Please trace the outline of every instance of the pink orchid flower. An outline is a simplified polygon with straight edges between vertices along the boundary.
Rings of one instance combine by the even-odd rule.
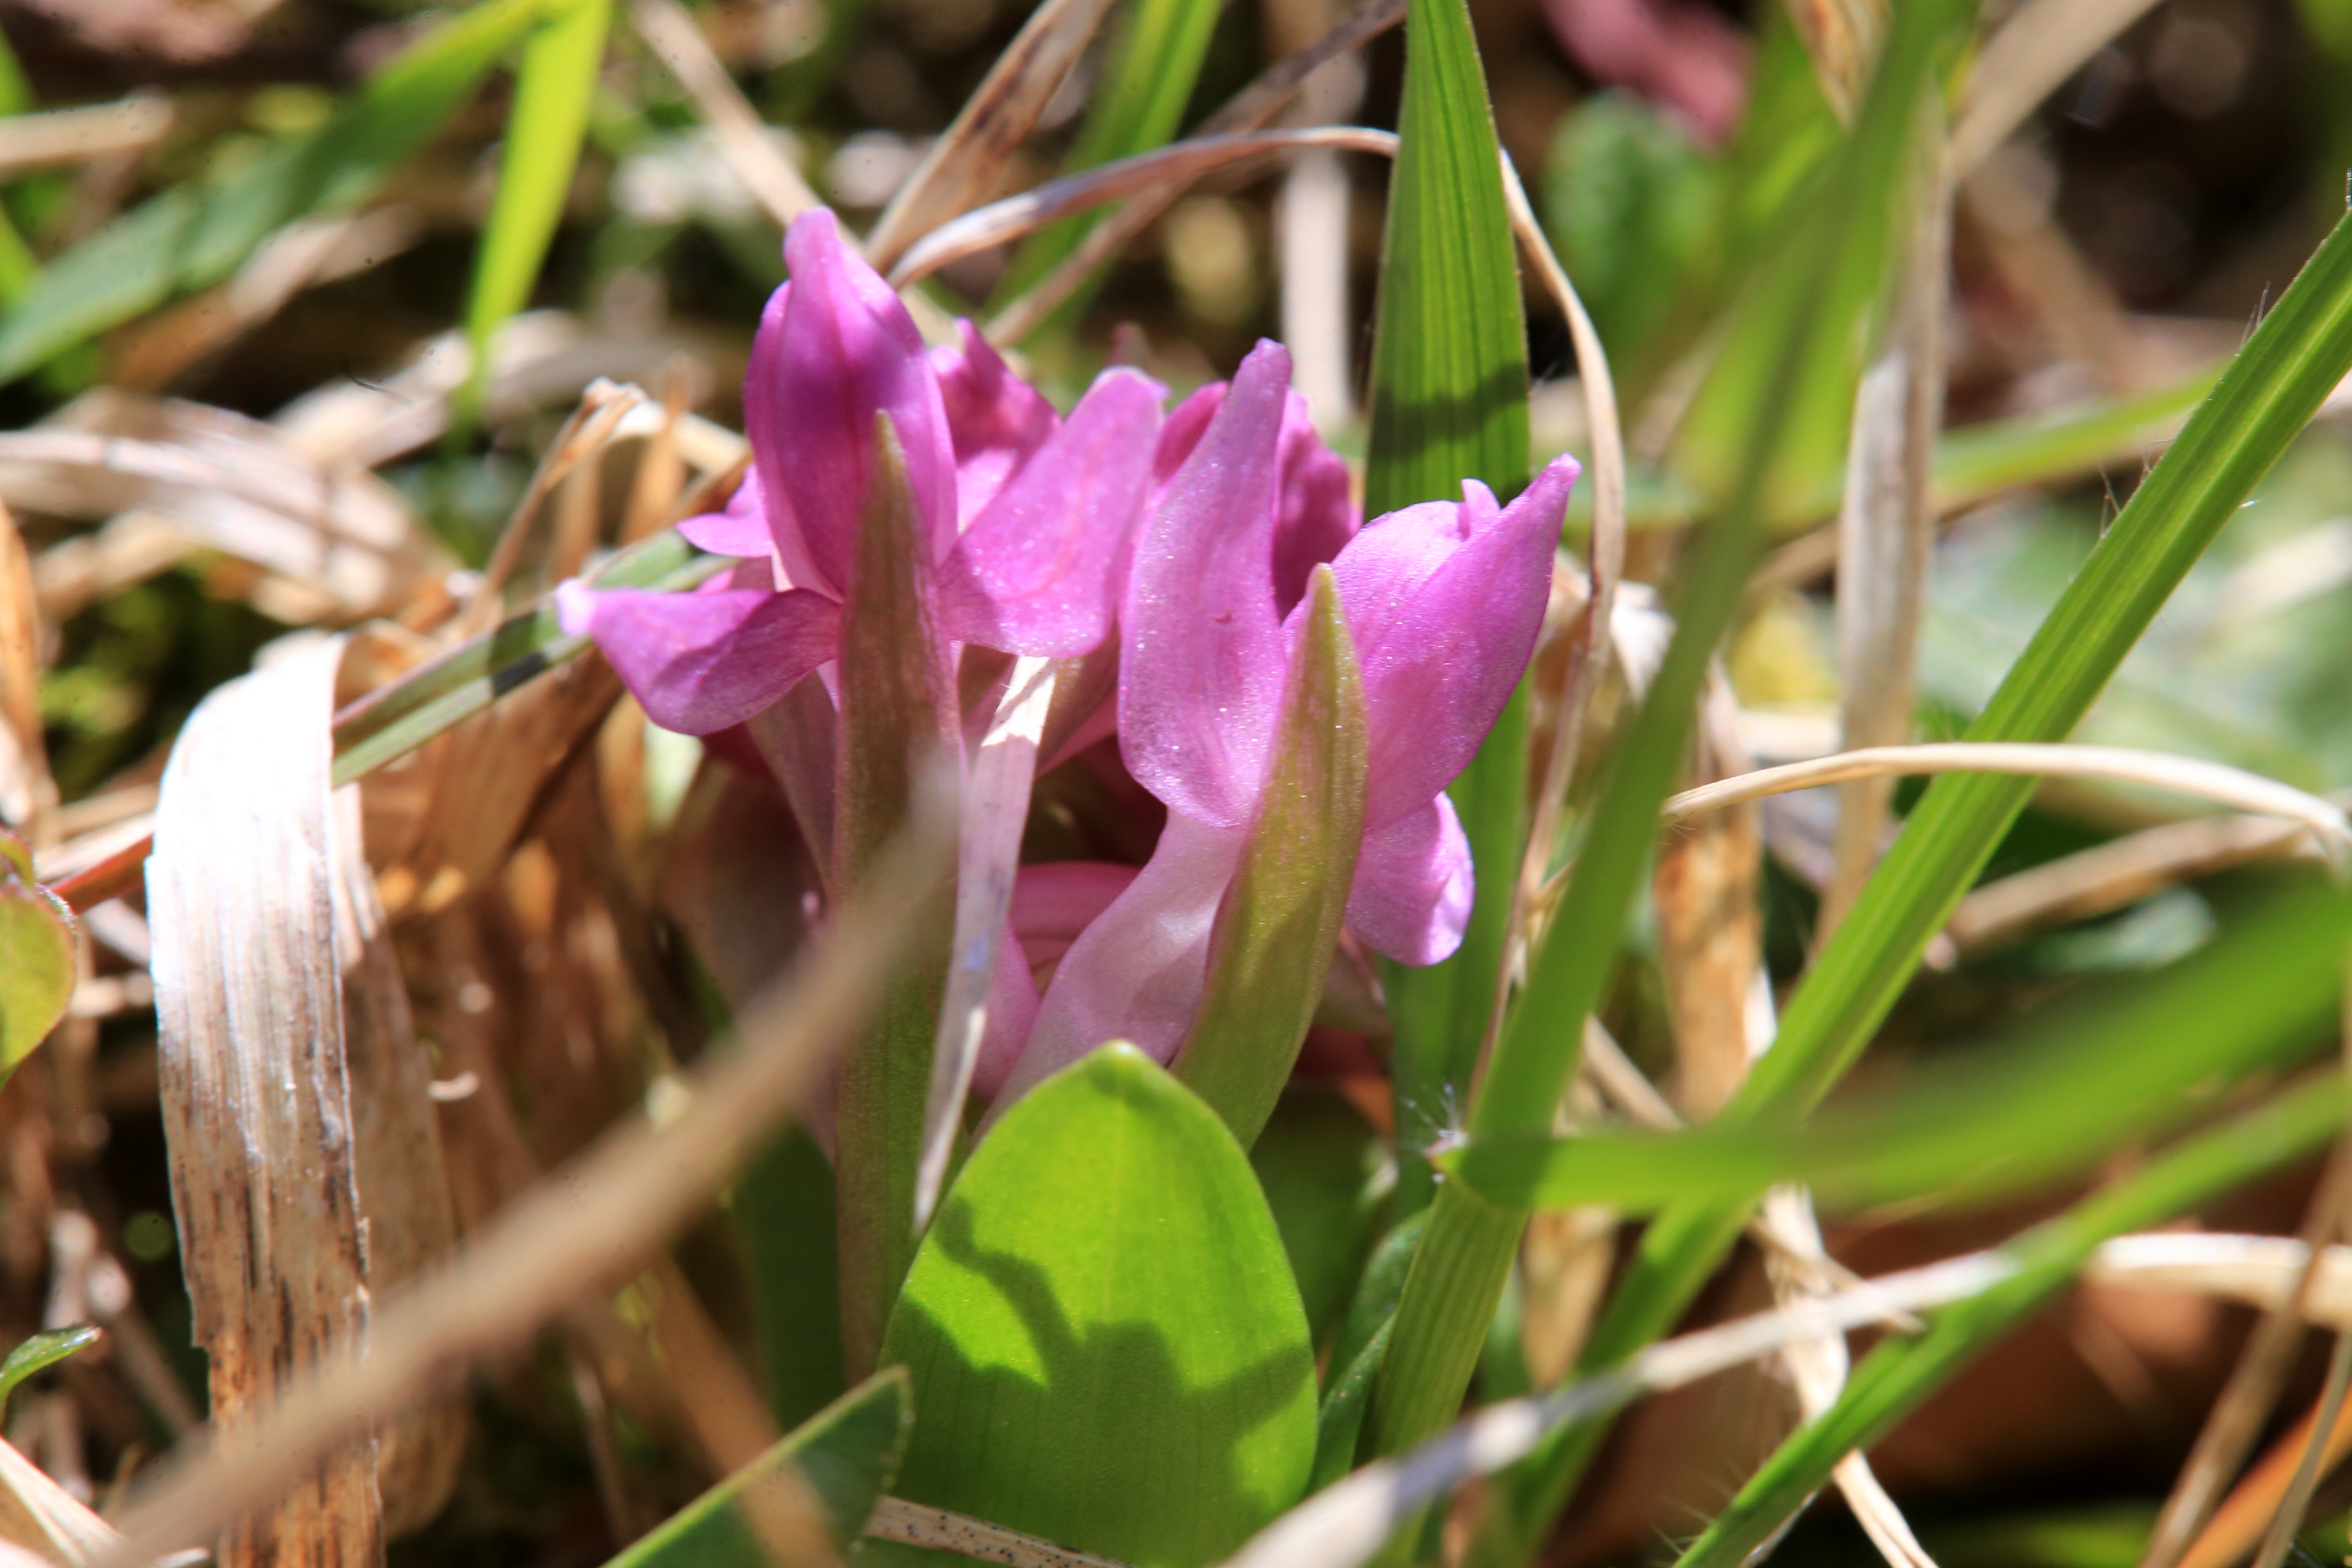
[[[1578,465],[1559,457],[1507,508],[1477,481],[1465,481],[1462,502],[1414,505],[1338,537],[1286,549],[1282,482],[1288,355],[1270,341],[1254,350],[1174,471],[1136,541],[1120,613],[1119,743],[1129,771],[1170,810],[1152,859],[1071,942],[998,1095],[998,1105],[1109,1039],[1129,1039],[1165,1063],[1181,1043],[1202,998],[1213,922],[1238,867],[1272,763],[1278,713],[1302,626],[1295,608],[1313,565],[1328,559],[1363,676],[1368,735],[1367,818],[1348,910],[1348,924],[1366,945],[1404,964],[1433,964],[1459,946],[1472,901],[1472,866],[1466,839],[1444,789],[1473,758],[1531,657],[1547,601],[1555,542]],[[1189,423],[1180,408],[1170,435]]]
[[[961,347],[929,353],[898,295],[840,237],[832,214],[816,208],[794,222],[784,243],[791,279],[771,297],[756,337],[743,393],[753,468],[726,509],[680,525],[695,545],[743,561],[698,593],[669,594],[563,584],[557,603],[566,632],[591,635],[656,724],[689,734],[713,734],[754,716],[836,655],[860,517],[875,476],[877,414],[886,416],[902,451],[927,551],[921,563],[943,664],[957,643],[1055,658],[1086,653],[1108,637],[1123,559],[1152,486],[1164,389],[1134,371],[1111,370],[1097,380],[1065,422],[964,323]]]

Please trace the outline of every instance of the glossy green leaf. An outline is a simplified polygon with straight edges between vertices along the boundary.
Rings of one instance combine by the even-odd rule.
[[[887,413],[877,413],[874,465],[843,612],[833,887],[836,896],[855,888],[908,821],[922,777],[956,722],[924,584],[914,567],[923,533],[901,446]],[[922,929],[844,1056],[838,1090],[835,1155],[836,1206],[845,1364],[852,1376],[875,1367],[883,1329],[915,1250],[916,1182],[932,1051],[952,935],[953,893],[948,886],[906,917]]]
[[[1968,735],[1971,740],[2057,741],[2070,732],[2187,570],[2352,365],[2352,225],[2340,221],[2115,520]],[[1889,852],[1789,1004],[1773,1048],[1724,1113],[1731,1120],[1797,1117],[1811,1108],[1860,1052],[1911,976],[1924,949],[2031,796],[2033,780],[1953,774],[1933,782]],[[1709,1200],[1669,1209],[1651,1224],[1589,1341],[1582,1365],[1603,1367],[1668,1331],[1740,1232],[1747,1204]],[[1526,1463],[1496,1516],[1517,1539],[1481,1563],[1519,1562],[1589,1460],[1598,1427],[1559,1437]]]
[[[1807,1183],[1823,1208],[1838,1209],[1934,1196],[1946,1202],[1979,1202],[2051,1182],[2197,1111],[2200,1094],[2327,1040],[2352,915],[2352,900],[2317,887],[2279,901],[2200,954],[2154,977],[2109,988],[2051,1010],[2006,1044],[1922,1068],[1900,1089],[1798,1129],[1775,1126],[1706,1127],[1673,1134],[1605,1134],[1575,1138],[1475,1141],[1439,1163],[1496,1202],[1558,1207],[1596,1202],[1644,1212],[1675,1200],[1760,1192],[1778,1182]]]
[[[742,1511],[743,1494],[784,1469],[795,1470],[824,1508],[836,1550],[848,1550],[897,1475],[915,1414],[904,1369],[894,1367],[876,1375],[805,1421],[750,1464],[732,1474],[613,1559],[607,1568],[767,1568],[772,1558]]]
[[[62,350],[190,290],[207,287],[229,276],[268,235],[297,219],[350,210],[375,193],[387,174],[425,143],[538,16],[545,0],[487,0],[434,30],[370,76],[366,85],[318,129],[278,138],[250,157],[216,167],[203,179],[172,186],[48,263],[0,322],[0,382],[16,379]]]
[[[0,1082],[37,1048],[63,1016],[76,985],[76,923],[69,909],[37,882],[31,854],[19,840],[0,827]]]
[[[548,0],[550,9],[527,39],[519,60],[495,194],[483,233],[464,323],[474,357],[467,400],[476,401],[488,375],[490,345],[499,327],[528,302],[570,193],[604,53],[612,0]]]
[[[1132,1047],[1114,1042],[1030,1090],[980,1144],[946,1198],[908,1276],[885,1340],[884,1358],[911,1371],[919,1415],[899,1494],[1147,1568],[1193,1568],[1220,1560],[1302,1494],[1315,1453],[1315,1367],[1304,1315],[1271,1218],[1240,1145],[1209,1106]]]
[[[98,1341],[101,1331],[87,1323],[33,1333],[16,1346],[0,1364],[0,1415],[5,1415],[6,1404],[17,1386],[34,1375]]]
[[[1420,501],[1458,499],[1464,478],[1479,478],[1507,501],[1528,480],[1526,326],[1493,122],[1479,57],[1464,0],[1408,0],[1405,82],[1389,202],[1371,356],[1364,510],[1374,517]],[[1528,721],[1524,693],[1515,696],[1470,767],[1450,789],[1472,852],[1477,890],[1463,944],[1449,960],[1423,969],[1383,962],[1381,970],[1394,1036],[1391,1072],[1405,1138],[1417,1142],[1462,1095],[1485,1038],[1503,954],[1509,903],[1525,835]],[[1408,1211],[1426,1205],[1431,1188],[1426,1164],[1412,1156],[1401,1164],[1399,1202]]]
[[[1469,1126],[1475,1135],[1546,1134],[1576,1061],[1583,1023],[1599,999],[1654,839],[1657,810],[1675,775],[1709,659],[1740,602],[1759,546],[1766,486],[1783,463],[1782,438],[1792,404],[1776,385],[1741,382],[1739,469],[1724,510],[1696,540],[1676,580],[1675,633],[1642,706],[1612,753],[1559,906],[1528,960],[1526,985],[1507,1016],[1470,1109]],[[1770,264],[1792,284],[1768,318],[1772,335],[1755,349],[1788,367],[1826,359],[1853,329],[1833,298],[1860,264],[1878,265],[1890,198],[1908,169],[1920,96],[1935,87],[1930,67],[1951,30],[1969,14],[1964,0],[1925,0],[1900,12],[1858,123],[1831,171],[1808,224]],[[1375,1398],[1370,1436],[1374,1452],[1391,1453],[1421,1440],[1454,1418],[1483,1344],[1525,1219],[1525,1210],[1495,1205],[1456,1182],[1440,1189],[1428,1234],[1413,1263]]]
[[[1174,136],[1201,72],[1220,8],[1215,0],[1136,0],[1118,26],[1108,55],[1113,63],[1091,95],[1087,117],[1063,168],[1066,174],[1160,148]],[[1010,301],[1042,280],[1076,248],[1102,213],[1096,210],[1039,229],[1017,250],[996,292],[999,302]],[[1076,291],[1047,319],[1066,326],[1082,315],[1092,294],[1091,286]]]
[[[1285,696],[1268,780],[1239,868],[1218,912],[1201,1009],[1173,1063],[1175,1074],[1223,1116],[1244,1148],[1255,1141],[1288,1078],[1318,1003],[1352,883],[1364,825],[1367,750],[1364,695],[1354,648],[1329,567],[1318,565],[1311,575],[1300,648]]]
[[[1337,1333],[1376,1242],[1393,1177],[1377,1133],[1345,1098],[1319,1084],[1297,1084],[1287,1090],[1249,1154],[1276,1226],[1307,1317],[1312,1342],[1320,1346]]]
[[[2198,1204],[2320,1148],[2342,1131],[2348,1103],[2344,1081],[2330,1072],[2184,1144],[2007,1247],[2021,1265],[2017,1272],[1986,1292],[1937,1312],[1924,1337],[1885,1343],[1855,1368],[1836,1405],[1782,1445],[1681,1558],[1678,1568],[1729,1568],[1743,1562],[1826,1483],[1834,1466],[1848,1451],[1869,1447],[2067,1284],[2098,1244],[2114,1236],[2160,1224]]]

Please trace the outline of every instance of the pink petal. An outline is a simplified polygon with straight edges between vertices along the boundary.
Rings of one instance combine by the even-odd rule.
[[[1122,754],[1134,778],[1174,811],[1220,828],[1242,828],[1255,813],[1287,661],[1272,589],[1272,538],[1276,497],[1276,464],[1290,362],[1281,346],[1264,341],[1248,356],[1194,450],[1184,461],[1138,538],[1122,613],[1119,723]]]
[[[1286,616],[1305,594],[1313,566],[1333,560],[1360,528],[1360,511],[1353,498],[1345,462],[1324,444],[1313,423],[1306,397],[1294,389],[1286,402],[1279,459],[1280,507],[1275,530],[1274,580],[1278,612]]]
[[[1274,583],[1278,614],[1286,615],[1303,597],[1312,566],[1332,560],[1360,527],[1360,512],[1354,500],[1345,463],[1321,442],[1305,396],[1294,389],[1286,397],[1277,464],[1279,500],[1274,543]],[[1217,382],[1196,390],[1168,416],[1154,456],[1155,478],[1162,489],[1194,449],[1225,395],[1227,384]]]
[[[767,482],[762,474],[782,474],[789,461],[783,440],[783,354],[784,323],[793,286],[788,281],[771,295],[754,338],[744,385],[745,424],[754,460],[737,497],[751,490],[762,509],[773,548],[773,557],[783,579],[797,586],[813,588],[839,597],[845,585],[818,569],[784,486]]]
[[[1172,1059],[1198,1011],[1215,915],[1237,866],[1246,834],[1201,825],[1171,813],[1150,862],[1070,947],[1044,998],[1028,1041],[991,1109],[992,1120],[1029,1087],[1111,1040],[1129,1040],[1163,1064]]]
[[[1032,967],[1059,960],[1078,937],[1137,878],[1139,867],[1110,862],[1055,862],[1021,867],[1009,915],[1013,933]]]
[[[929,358],[939,382],[957,471],[959,528],[967,528],[1003,485],[1055,430],[1059,418],[1046,400],[1015,374],[969,320],[958,320],[960,346],[932,348]]]
[[[1066,422],[1035,454],[964,533],[941,570],[941,625],[947,638],[1024,654],[1074,658],[1098,646],[1108,634],[1116,601],[1114,570],[1143,510],[1162,389],[1132,371],[1115,371],[1100,377]]]
[[[748,471],[722,511],[698,515],[682,520],[677,526],[679,532],[696,548],[714,554],[753,559],[770,556],[775,548],[757,470]]]
[[[1453,954],[1462,940],[1473,902],[1474,874],[1469,847],[1452,802],[1442,793],[1419,810],[1408,814],[1381,831],[1365,835],[1347,908],[1348,925],[1366,944],[1399,963],[1415,966],[1433,965]]]
[[[1567,497],[1579,468],[1564,456],[1548,466],[1511,507],[1499,511],[1486,486],[1467,480],[1462,504],[1425,502],[1366,525],[1333,563],[1343,607],[1357,645],[1366,694],[1369,749],[1367,829],[1377,831],[1421,806],[1461,773],[1493,725],[1532,654],[1548,599],[1552,559]]]
[[[954,464],[940,389],[919,333],[898,298],[857,254],[841,242],[832,213],[814,208],[793,222],[784,246],[793,287],[780,298],[780,319],[767,363],[756,345],[745,410],[763,476],[786,500],[817,577],[809,584],[839,592],[845,584],[875,459],[875,414],[887,413],[907,455],[910,485],[936,559],[953,540],[956,523]],[[797,564],[787,553],[785,568],[798,582]]]
[[[618,675],[656,723],[673,731],[700,735],[729,728],[771,706],[808,672],[835,654],[840,613],[835,601],[806,590],[778,593],[761,589],[730,589],[716,592],[664,593],[635,590],[597,591],[573,580],[557,589],[558,615],[568,633],[592,635]]]

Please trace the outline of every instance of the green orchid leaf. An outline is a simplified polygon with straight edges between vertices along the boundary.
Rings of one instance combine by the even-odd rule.
[[[914,565],[919,549],[928,549],[900,444],[887,414],[877,413],[873,477],[863,512],[843,618],[833,886],[836,898],[854,889],[907,821],[924,773],[953,730],[955,716],[929,602]],[[932,1050],[952,934],[953,888],[946,887],[907,917],[922,927],[877,1007],[845,1055],[840,1080],[835,1166],[845,1366],[853,1377],[874,1368],[883,1326],[915,1250],[916,1182]]]
[[[1352,883],[1364,826],[1368,743],[1361,677],[1329,566],[1317,566],[1311,577],[1301,650],[1289,684],[1265,790],[1236,875],[1219,910],[1200,1013],[1174,1061],[1175,1074],[1219,1113],[1245,1148],[1255,1141],[1287,1080],[1318,1003]]]
[[[298,219],[351,210],[373,195],[393,170],[422,147],[541,14],[545,0],[488,0],[433,30],[372,75],[362,89],[317,129],[281,137],[249,158],[218,166],[204,180],[172,186],[48,263],[0,320],[0,382],[16,380],[63,350],[185,293],[227,278],[273,233]]]
[[[33,1333],[16,1346],[0,1364],[0,1415],[5,1415],[9,1397],[24,1381],[96,1342],[100,1336],[100,1330],[87,1323]]]
[[[1303,1493],[1316,1449],[1315,1366],[1304,1314],[1270,1214],[1241,1148],[1214,1111],[1131,1045],[1108,1044],[1028,1092],[978,1145],[947,1197],[917,1257],[887,1329],[883,1358],[908,1367],[919,1414],[899,1491],[909,1500],[979,1517],[1144,1568],[1194,1568],[1221,1560]]]
[[[779,1422],[788,1426],[804,1418],[840,1394],[844,1384],[835,1223],[835,1186],[831,1166],[809,1133],[795,1125],[774,1139],[746,1165],[728,1204],[744,1257],[753,1304],[753,1321],[772,1409]]]
[[[0,1082],[45,1039],[64,1014],[76,985],[76,922],[69,908],[37,883],[30,851],[5,829],[0,829]]]
[[[499,326],[528,302],[571,189],[605,49],[612,0],[558,0],[525,42],[519,62],[496,191],[483,233],[465,322],[474,358],[467,401],[477,402],[488,376],[490,344]]]
[[[729,1477],[611,1560],[606,1568],[766,1568],[772,1559],[745,1512],[747,1494],[786,1471],[822,1506],[835,1549],[845,1552],[856,1541],[876,1504],[896,1479],[914,1416],[907,1374],[894,1366],[865,1381],[799,1426],[753,1461]]]

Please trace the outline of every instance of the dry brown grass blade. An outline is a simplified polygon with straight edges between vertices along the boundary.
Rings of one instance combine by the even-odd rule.
[[[160,96],[143,93],[109,103],[44,112],[14,115],[0,120],[0,180],[11,180],[37,170],[142,152],[167,134],[176,117],[173,104]]]
[[[430,1088],[430,1064],[416,1037],[406,986],[364,850],[358,786],[348,786],[334,794],[331,871],[345,1050],[351,1089],[353,1158],[366,1232],[366,1268],[370,1291],[378,1294],[418,1274],[456,1246],[457,1218]],[[380,1430],[377,1471],[386,1533],[395,1535],[425,1524],[439,1512],[456,1484],[469,1427],[466,1406],[454,1401],[420,1411]]]
[[[347,1343],[247,1428],[173,1469],[125,1521],[131,1542],[104,1568],[131,1568],[204,1538],[285,1492],[322,1457],[361,1437],[379,1420],[451,1384],[477,1362],[514,1349],[584,1291],[620,1278],[701,1208],[761,1137],[814,1092],[839,1043],[874,998],[899,950],[903,911],[933,895],[953,854],[953,817],[943,789],[927,796],[908,834],[877,866],[866,894],[802,952],[787,979],[740,1017],[738,1048],[717,1055],[684,1084],[678,1112],[657,1129],[635,1117],[483,1229],[459,1260],[376,1306],[364,1355]]]
[[[2154,0],[2026,0],[1987,41],[1969,76],[1958,113],[1948,152],[1954,177],[1961,179],[1998,146],[2044,98],[2152,6]]]
[[[1888,12],[1887,0],[1789,0],[1788,12],[1807,48],[1822,90],[1841,122],[1850,126],[1885,33]]]
[[[2180,1568],[2227,1568],[2246,1559],[2256,1548],[2267,1522],[2276,1516],[2319,1427],[2316,1406],[2277,1439],[2232,1490],[2182,1558]],[[2338,1466],[2352,1448],[2352,1412],[2340,1409],[2319,1451],[2322,1474]]]
[[[691,98],[717,140],[721,156],[781,229],[801,213],[824,204],[777,145],[768,128],[747,100],[691,17],[675,0],[632,0],[631,16],[641,37]]]
[[[1394,156],[1394,133],[1361,127],[1322,127],[1197,137],[1061,179],[966,214],[933,230],[907,249],[887,275],[894,287],[903,287],[950,264],[1011,242],[1057,220],[1145,191],[1178,189],[1206,173],[1294,149],[1328,148]]]
[[[1368,0],[1315,44],[1281,59],[1195,129],[1195,136],[1229,134],[1259,129],[1271,122],[1318,69],[1403,21],[1405,0]],[[1018,342],[1038,328],[1105,263],[1118,254],[1175,201],[1176,187],[1136,195],[1095,225],[1076,249],[1028,291],[1007,305],[986,327],[988,340],[1000,345]]]
[[[421,577],[446,570],[451,560],[389,485],[372,473],[317,459],[278,428],[216,407],[102,389],[81,397],[47,426],[0,435],[0,497],[20,507],[69,517],[135,516],[150,533],[159,528],[266,569],[312,601],[310,614],[289,603],[285,619],[361,618],[403,603]],[[66,547],[55,547],[40,563],[45,612],[56,620],[126,577],[118,570],[92,580],[87,559],[62,571],[49,560]],[[151,540],[132,549],[145,571],[178,558],[168,542]]]
[[[2269,817],[2229,815],[2199,817],[2144,830],[1986,883],[1965,896],[1944,929],[1962,955],[1991,948],[2035,927],[2089,920],[2139,902],[2167,886],[2267,857],[2313,853],[2311,833],[2300,823]]]
[[[327,640],[296,651],[208,695],[181,733],[164,777],[148,883],[172,1186],[196,1340],[209,1356],[213,1426],[229,1440],[250,1428],[292,1377],[366,1333],[368,1304],[334,903],[337,877],[329,727],[341,643]],[[373,1433],[320,1463],[272,1511],[232,1524],[216,1552],[226,1568],[288,1561],[360,1568],[383,1560]]]
[[[864,1532],[871,1538],[952,1553],[1012,1568],[1127,1568],[1115,1560],[1069,1549],[1003,1526],[947,1511],[886,1496],[879,1500]]]
[[[37,690],[43,665],[43,623],[32,559],[6,507],[0,504],[0,821],[16,828],[36,849],[44,848],[53,836],[57,792],[47,767]]]
[[[915,239],[965,211],[995,186],[1011,157],[1034,129],[1051,98],[1085,50],[1109,8],[1109,0],[1045,0],[1034,11],[884,211],[865,243],[867,257],[877,269],[887,272]]]
[[[120,1546],[122,1537],[113,1527],[63,1489],[16,1448],[0,1438],[0,1540],[35,1554],[33,1562],[41,1565],[61,1564],[79,1568]]]
[[[494,626],[503,609],[502,593],[520,563],[522,552],[542,503],[583,463],[594,458],[615,436],[623,420],[646,399],[636,386],[598,379],[586,389],[579,404],[549,444],[482,570],[480,582],[459,623],[459,635],[476,635]]]
[[[1667,839],[1659,852],[1652,882],[1658,916],[1660,950],[1675,1041],[1675,1097],[1684,1114],[1694,1121],[1709,1120],[1746,1076],[1751,1061],[1768,1041],[1750,1038],[1749,998],[1762,962],[1762,924],[1759,899],[1763,845],[1752,808],[1724,812]],[[1738,746],[1734,699],[1719,672],[1713,672],[1708,685],[1691,767],[1699,776],[1718,778],[1746,772],[1748,759]]]
[[[1861,378],[1854,401],[1844,497],[1837,522],[1836,606],[1842,746],[1850,748],[1897,745],[1911,739],[1921,617],[1936,519],[1929,502],[1932,463],[1942,422],[1951,188],[1944,174],[1945,120],[1940,99],[1930,94],[1921,101],[1917,152],[1903,198],[1909,214],[1885,348]],[[1876,864],[1892,802],[1892,779],[1856,779],[1840,787],[1832,881],[1823,895],[1818,939],[1826,941]]]
[[[2352,826],[2334,803],[2273,779],[2209,760],[2128,748],[2063,744],[1948,742],[1859,749],[1759,770],[1676,794],[1662,809],[1662,821],[1670,827],[1705,812],[1787,791],[1871,777],[1893,777],[1958,771],[2038,775],[2052,778],[2096,779],[2184,794],[2239,810],[2295,821],[2319,838],[2336,865],[2352,853]]]

